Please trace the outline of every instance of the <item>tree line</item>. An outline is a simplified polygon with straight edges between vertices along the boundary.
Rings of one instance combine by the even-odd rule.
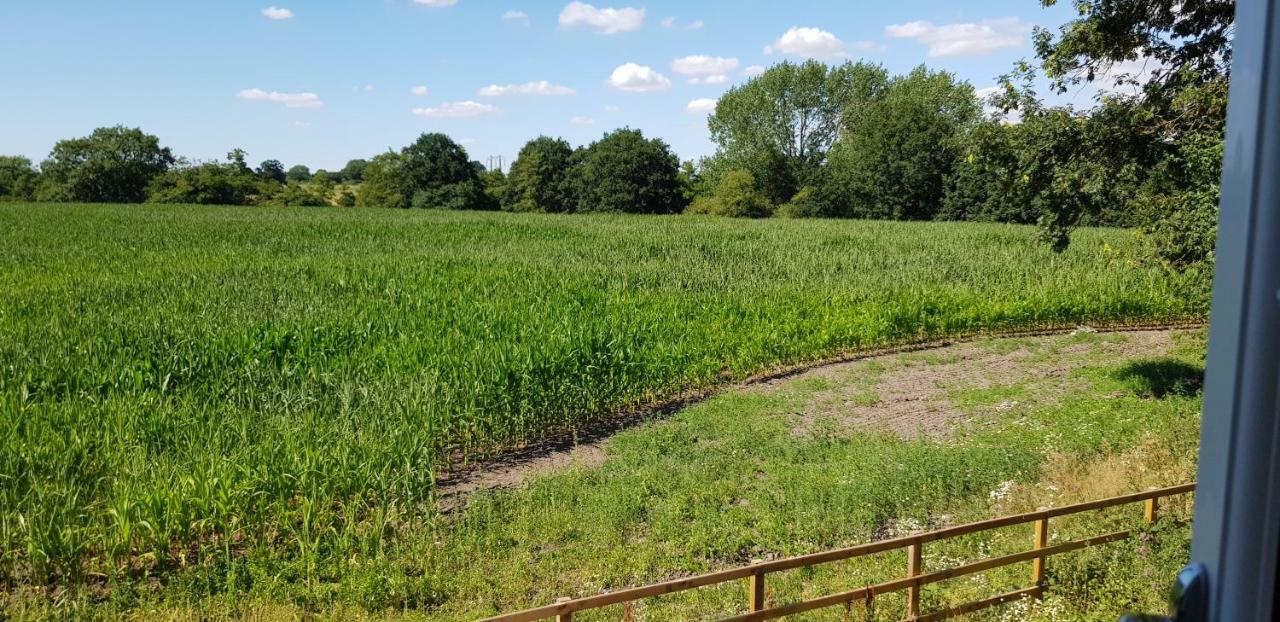
[[[341,171],[311,171],[302,165],[287,169],[279,160],[267,160],[252,168],[243,149],[231,150],[224,161],[196,162],[178,158],[154,136],[138,128],[116,127],[99,128],[86,137],[59,141],[39,167],[22,156],[0,157],[0,199],[48,202],[135,203],[289,206],[340,206],[565,212],[679,213],[686,207],[679,161],[664,141],[645,138],[639,130],[620,129],[587,146],[574,149],[565,140],[540,137],[526,145],[508,175],[470,159],[465,149],[445,134],[425,133],[408,146],[369,158],[351,160]]]
[[[1019,62],[990,97],[978,98],[972,85],[947,72],[920,67],[895,77],[878,65],[855,61],[833,66],[814,61],[779,64],[722,95],[708,121],[715,155],[682,164],[667,144],[630,128],[610,132],[591,144],[575,148],[563,139],[541,136],[526,143],[508,172],[487,170],[447,135],[426,133],[405,148],[350,162],[341,172],[311,171],[269,160],[251,169],[242,150],[232,150],[224,163],[180,161],[155,137],[127,127],[99,128],[88,137],[60,141],[38,169],[24,157],[0,157],[0,197],[45,201],[188,203],[242,205],[323,205],[547,212],[693,213],[756,218],[772,216],[917,220],[963,220],[1034,224],[1058,251],[1066,248],[1072,228],[1083,225],[1134,226],[1151,241],[1151,260],[1179,270],[1212,263],[1234,5],[1218,0],[1147,0],[1138,12],[1126,1],[1091,4],[1056,33],[1040,29],[1033,34],[1038,63]],[[1110,76],[1136,92],[1103,95],[1087,110],[1045,105],[1033,88],[1042,75],[1059,94],[1108,73],[1109,68],[1142,55],[1157,67],[1146,76]]]

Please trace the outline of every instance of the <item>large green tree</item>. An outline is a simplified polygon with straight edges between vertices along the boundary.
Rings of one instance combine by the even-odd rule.
[[[348,183],[358,183],[363,181],[364,172],[368,165],[368,161],[364,159],[351,159],[344,167],[341,172],[342,180]]]
[[[154,178],[166,172],[176,161],[170,149],[160,146],[159,139],[138,129],[117,126],[96,129],[87,137],[59,141],[41,166],[42,172],[41,197],[50,200],[121,203],[140,203],[146,199],[148,186]]]
[[[528,142],[521,150],[512,165],[502,193],[502,206],[504,210],[522,212],[569,212],[577,208],[570,172],[573,166],[574,151],[568,142],[562,139],[541,136]]]
[[[439,133],[422,134],[414,143],[402,149],[400,171],[405,177],[404,189],[411,193],[407,197],[409,206],[421,208],[448,209],[483,209],[489,206],[477,168],[472,163],[465,149],[446,135]]]
[[[262,162],[257,170],[257,174],[262,180],[271,182],[284,183],[287,179],[286,174],[286,170],[283,165],[279,160],[270,159]]]
[[[34,168],[30,159],[20,156],[0,156],[0,199],[31,200],[35,195],[38,173]]]
[[[312,174],[309,167],[300,164],[292,167],[286,172],[286,177],[288,181],[295,182],[303,182],[310,181]]]
[[[826,215],[920,220],[934,218],[942,207],[945,185],[960,146],[960,137],[981,119],[981,109],[971,85],[946,72],[932,72],[921,66],[907,75],[892,79],[880,97],[848,111],[844,117],[842,138],[832,151],[815,194]]]
[[[751,171],[759,187],[775,203],[786,202],[801,187],[811,182],[838,138],[843,119],[881,96],[890,78],[882,67],[861,63],[846,63],[833,68],[813,60],[801,64],[781,63],[722,96],[709,120],[711,136],[717,147],[717,154],[706,170],[714,178],[733,170]]]
[[[680,193],[679,160],[666,143],[658,139],[646,139],[639,130],[621,129],[608,134],[588,147],[580,156],[581,161],[574,169],[579,212],[595,211],[664,214],[682,212],[685,206]]]

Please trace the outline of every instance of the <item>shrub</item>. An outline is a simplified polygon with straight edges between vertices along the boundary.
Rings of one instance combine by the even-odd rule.
[[[402,172],[403,158],[398,152],[389,152],[373,157],[363,172],[364,181],[356,191],[356,205],[362,207],[405,208],[409,206],[407,180]]]
[[[148,189],[148,202],[170,204],[237,205],[251,205],[262,190],[262,182],[250,171],[232,163],[212,162],[173,169],[154,179]]]
[[[716,215],[732,217],[763,218],[771,216],[774,210],[772,205],[756,186],[754,177],[746,171],[732,171],[725,175],[717,186],[715,193],[709,197],[701,197],[695,201],[688,211],[691,213]]]
[[[809,187],[804,187],[786,203],[778,207],[776,214],[781,217],[792,218],[808,218],[820,216],[821,206],[815,199],[813,189]]]
[[[293,182],[285,184],[272,186],[260,199],[261,205],[292,207],[322,207],[330,205],[327,188],[321,185],[307,184]]]

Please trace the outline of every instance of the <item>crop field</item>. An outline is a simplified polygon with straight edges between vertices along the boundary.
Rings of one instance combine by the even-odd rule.
[[[851,350],[983,331],[1202,318],[1204,306],[1182,296],[1167,275],[1132,263],[1136,242],[1126,230],[1081,230],[1069,251],[1056,256],[1025,227],[980,224],[781,220],[749,222],[697,217],[571,217],[426,211],[0,204],[0,587],[61,587],[161,577],[184,583],[184,594],[236,594],[266,583],[304,585],[308,599],[326,600],[335,575],[365,559],[370,573],[396,538],[435,525],[435,479],[443,470],[693,390]],[[441,594],[421,586],[399,602],[372,588],[343,599],[371,606],[429,607]],[[118,587],[110,598],[128,599],[129,590]]]

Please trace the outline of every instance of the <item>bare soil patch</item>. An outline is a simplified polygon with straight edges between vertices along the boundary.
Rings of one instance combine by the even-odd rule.
[[[1094,334],[1089,332],[1045,337],[1008,339],[966,343],[924,352],[889,355],[817,368],[789,378],[754,385],[749,390],[767,392],[787,390],[796,384],[818,388],[799,411],[791,414],[794,433],[802,436],[820,430],[888,430],[903,438],[945,438],[961,421],[973,416],[951,400],[953,392],[1007,387],[1029,392],[1029,400],[1005,399],[989,407],[994,413],[1029,405],[1024,403],[1050,404],[1083,381],[1071,373],[1080,368],[1098,365],[1100,361],[1115,362],[1168,355],[1174,344],[1172,331],[1146,331],[1125,333]]]
[[[909,346],[879,354],[852,355],[846,359],[787,370],[749,380],[735,390],[765,393],[801,390],[811,392],[803,406],[788,414],[794,434],[805,435],[821,431],[845,431],[888,430],[903,438],[945,438],[957,424],[971,417],[949,397],[958,390],[980,390],[1024,384],[1034,392],[1032,403],[1051,403],[1081,380],[1072,376],[1074,370],[1103,361],[1121,362],[1131,359],[1166,356],[1173,347],[1175,329],[1140,329],[1098,333],[1084,327],[1074,332]],[[709,391],[681,397],[669,404],[604,423],[572,436],[560,437],[442,477],[437,483],[437,504],[444,513],[461,507],[473,492],[516,487],[531,477],[575,467],[593,468],[605,463],[608,440],[619,431],[645,421],[665,417],[714,393]],[[993,413],[1025,406],[1020,400],[1007,400],[990,407]]]

